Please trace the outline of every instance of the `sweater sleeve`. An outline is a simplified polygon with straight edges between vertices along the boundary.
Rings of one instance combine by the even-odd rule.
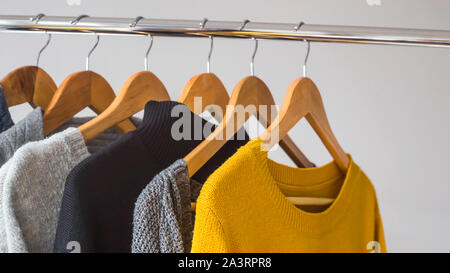
[[[378,251],[381,253],[386,253],[387,251],[385,239],[383,226],[381,216],[379,210],[378,205],[377,205],[375,229],[376,234],[375,235],[375,240],[379,243],[379,247]]]
[[[227,241],[225,233],[221,224],[215,213],[209,208],[205,208],[201,206],[197,206],[195,222],[193,237],[191,253],[224,253],[231,252],[230,247]]]

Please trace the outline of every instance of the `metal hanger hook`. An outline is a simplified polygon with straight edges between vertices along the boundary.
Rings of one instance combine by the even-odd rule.
[[[150,41],[149,46],[144,57],[144,70],[149,71],[149,65],[148,56],[153,45],[153,36],[150,34],[149,34],[146,36],[150,38]],[[129,25],[130,28],[135,28],[140,20],[144,19],[144,17],[142,16],[137,16],[134,21],[131,23]]]
[[[255,41],[255,45],[253,53],[251,58],[250,67],[250,72],[253,77],[255,75],[254,66],[254,61],[258,48],[258,41],[255,37],[251,38],[251,39]],[[240,29],[240,31],[242,31],[246,25],[251,21],[247,19],[246,19]]]
[[[88,71],[90,66],[89,67],[90,61],[90,57],[93,52],[97,47],[99,43],[100,37],[97,33],[95,33],[96,39],[96,41],[94,45],[90,51],[89,52],[86,58],[86,71]]]
[[[129,24],[129,27],[132,28],[136,27],[137,23],[141,20],[145,18],[142,16],[138,16],[138,18],[137,16],[133,22]]]
[[[258,41],[257,39],[253,37],[253,38],[251,39],[255,41],[255,45],[251,60],[250,67],[250,71],[252,76],[256,75],[255,74],[254,67],[254,61],[258,48]]]
[[[246,25],[251,21],[247,19],[242,23],[244,24],[240,27],[239,31],[242,31]]]
[[[149,64],[148,57],[151,49],[153,45],[153,41],[154,41],[153,35],[149,34],[148,37],[150,38],[150,42],[147,50],[145,55],[144,62],[144,69],[147,71],[149,71]]]
[[[70,22],[72,25],[76,25],[81,19],[89,17],[89,15],[84,14],[79,16],[78,17]]]
[[[214,45],[213,41],[213,37],[211,36],[209,36],[210,42],[210,49],[208,54],[207,63],[207,73],[210,73],[210,61],[213,50],[213,45]]]
[[[39,65],[40,57],[42,53],[47,47],[49,44],[51,40],[52,35],[46,31],[45,32],[47,35],[47,40],[43,47],[39,50],[36,62],[36,66],[38,67]]]
[[[310,42],[309,40],[305,41],[307,42],[307,50],[303,65],[303,77],[307,77],[307,63],[310,53]]]
[[[213,44],[214,46],[213,40],[213,36],[209,36],[210,42],[210,47],[207,59],[207,73],[210,73],[210,61],[213,50]],[[204,18],[202,22],[201,24],[200,22],[201,29],[204,29],[208,20],[207,18]]]
[[[47,40],[43,47],[39,50],[36,62],[36,66],[38,67],[39,65],[40,57],[42,53],[47,47],[49,44],[51,40],[51,34],[46,31],[45,32],[47,36]],[[39,14],[32,18],[29,19],[33,22],[34,20],[36,24],[45,16],[45,14],[41,13],[40,13]]]
[[[96,40],[96,41],[93,47],[92,48],[89,52],[86,58],[86,71],[88,71],[90,66],[90,57],[93,52],[97,47],[99,42],[100,36],[96,33],[95,32]],[[89,17],[89,16],[84,14],[77,17],[77,18],[70,22],[73,26],[74,25],[78,24],[81,19]]]
[[[303,66],[303,77],[307,77],[307,63],[310,53],[310,41],[308,40],[303,40],[307,42],[307,50],[304,61]],[[297,31],[304,25],[304,22],[302,21],[294,28],[296,32]]]
[[[30,21],[34,22],[35,21],[36,25],[40,20],[40,19],[44,17],[46,15],[42,13],[40,13],[34,17],[30,18]]]

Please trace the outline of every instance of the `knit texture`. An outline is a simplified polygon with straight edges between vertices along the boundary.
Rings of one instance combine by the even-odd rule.
[[[110,128],[100,134],[91,140],[86,143],[87,148],[89,153],[92,154],[96,153],[116,140],[120,137],[120,134],[116,132],[114,128]],[[89,116],[87,117],[74,117],[56,129],[51,135],[57,133],[61,132],[71,127],[77,128],[81,125],[91,120],[96,117]],[[130,119],[134,125],[138,126],[143,121],[139,118],[131,117]]]
[[[179,120],[179,116],[172,116],[172,111],[175,106],[182,106],[186,111],[188,120],[193,124],[199,124],[212,130],[213,126],[192,112],[185,106],[179,103],[171,101],[151,101],[146,104],[142,123],[137,129],[123,136],[107,147],[83,161],[74,168],[67,177],[54,248],[54,252],[71,252],[70,242],[76,241],[81,248],[81,252],[131,252],[133,227],[133,215],[135,203],[142,191],[157,174],[177,160],[182,158],[201,142],[206,136],[195,138],[194,127],[185,129],[189,138],[178,140],[172,139],[172,125]],[[222,149],[197,172],[193,179],[202,182],[241,146],[249,140],[247,136],[244,140],[229,140]]]
[[[190,204],[191,200],[195,200],[197,196],[191,196],[190,183],[199,183],[195,181],[190,181],[186,164],[181,158],[154,177],[141,193],[138,198],[135,205],[133,223],[132,253],[180,253],[189,252],[191,248],[193,225],[193,215]]]
[[[51,252],[61,200],[65,178],[71,169],[83,159],[89,155],[81,134],[77,128],[70,128],[49,138],[38,142],[30,142],[19,149],[8,163],[8,170],[3,183],[3,196],[2,200],[6,238],[7,252]]]
[[[9,110],[7,102],[2,89],[2,87],[0,84],[0,133],[8,129],[14,125]]]
[[[82,160],[89,156],[89,151],[99,150],[100,145],[107,145],[120,135],[110,130],[98,136],[93,148],[87,147],[79,130],[75,128],[67,128],[66,130],[54,134],[47,139],[26,144],[17,150],[13,157],[4,165],[0,169],[0,227],[0,252],[52,252],[65,180],[71,169]],[[77,126],[92,118],[74,118],[59,129],[69,126]]]
[[[41,140],[44,138],[43,129],[43,124],[42,111],[40,107],[37,107],[31,112],[23,119],[13,126],[4,132],[0,133],[0,166],[4,164],[8,159],[12,157],[16,150],[27,142]]]
[[[6,241],[6,234],[3,214],[3,206],[2,202],[3,198],[3,185],[9,169],[10,161],[5,161],[13,156],[17,149],[18,149],[25,144],[32,141],[38,141],[44,139],[42,111],[39,107],[35,109],[22,120],[6,131],[0,134],[0,164],[3,165],[0,169],[0,253],[8,252]],[[99,136],[87,143],[88,151],[92,153],[96,152],[102,147],[106,146],[120,136],[112,129],[109,129],[101,134]],[[77,127],[93,118],[91,117],[75,117],[70,120],[55,130],[51,135],[56,134],[70,127]],[[132,119],[135,124],[140,124],[140,119]]]
[[[380,253],[386,251],[382,222],[378,207],[375,191],[369,179],[351,159],[347,173],[342,173],[334,161],[321,167],[304,169],[285,166],[268,159],[266,151],[261,150],[262,140],[256,138],[240,149],[206,180],[197,201],[195,225],[191,252],[371,252],[373,245],[378,245]],[[336,198],[332,204],[324,206],[295,206],[285,197],[315,197]]]

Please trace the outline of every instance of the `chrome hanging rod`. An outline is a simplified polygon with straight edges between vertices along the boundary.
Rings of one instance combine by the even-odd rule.
[[[76,24],[71,24],[75,17],[63,16],[45,16],[37,23],[29,19],[36,16],[10,15],[0,15],[0,32],[21,32],[46,31],[50,33],[93,33],[127,35],[181,36],[186,37],[210,37],[245,38],[291,40],[305,40],[313,42],[324,42],[370,44],[403,45],[439,47],[450,47],[450,30],[438,30],[416,29],[372,27],[304,24],[298,29],[298,22],[294,24],[282,23],[275,23],[249,22],[244,29],[241,29],[242,21],[208,21],[207,27],[202,27],[202,20],[184,20],[152,19],[142,18],[134,25],[129,25],[135,18],[111,18],[87,17]]]

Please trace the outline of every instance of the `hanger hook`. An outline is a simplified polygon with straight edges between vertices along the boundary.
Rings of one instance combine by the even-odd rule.
[[[258,40],[254,37],[250,38],[255,41],[255,45],[253,53],[251,58],[250,67],[250,72],[253,77],[255,75],[254,68],[254,61],[258,48]],[[250,22],[250,20],[246,19],[243,24],[240,28],[240,31],[242,31],[246,25]]]
[[[150,38],[150,42],[147,50],[145,55],[144,62],[145,70],[149,71],[149,65],[148,56],[153,45],[153,40],[154,42],[153,35],[149,34],[148,37]]]
[[[34,22],[35,20],[36,25],[40,20],[40,19],[44,17],[46,15],[42,13],[37,14],[35,17],[30,18],[30,21]]]
[[[137,23],[141,20],[145,18],[141,16],[138,16],[138,18],[137,16],[133,22],[129,24],[129,27],[132,28],[136,27]]]
[[[90,51],[89,52],[86,58],[86,71],[88,71],[90,66],[89,65],[90,57],[93,52],[97,47],[99,43],[100,37],[97,33],[95,33],[96,39],[96,41],[94,45]]]
[[[258,40],[254,37],[251,39],[255,41],[255,45],[251,60],[250,67],[252,77],[253,76],[255,75],[254,68],[254,61],[258,48]]]
[[[307,77],[307,63],[310,53],[310,41],[308,40],[303,40],[307,42],[307,50],[303,65],[303,77]],[[297,31],[304,25],[304,22],[302,21],[294,28],[296,32]]]
[[[51,40],[52,35],[46,31],[45,32],[47,35],[47,40],[43,47],[39,50],[36,62],[36,66],[38,67],[39,65],[40,57],[42,53],[47,47],[49,44]]]
[[[42,53],[47,47],[49,44],[51,40],[51,34],[46,31],[45,32],[47,35],[47,40],[43,47],[39,50],[36,62],[36,66],[38,67],[39,65],[40,57]],[[44,17],[46,15],[42,13],[39,14],[34,17],[29,19],[33,22],[34,20],[36,24],[40,21],[40,19]]]
[[[90,66],[90,57],[93,52],[97,47],[99,42],[100,36],[96,33],[95,32],[96,40],[96,41],[93,47],[92,48],[89,52],[86,58],[86,71],[88,71]],[[78,24],[81,19],[89,17],[89,16],[84,14],[77,17],[77,18],[70,22],[73,26],[74,25]]]
[[[246,25],[251,21],[247,19],[246,19],[243,23],[239,30],[240,31],[242,31]]]
[[[78,23],[81,19],[89,17],[89,15],[84,14],[79,16],[78,17],[70,22],[70,24],[74,25],[78,24]]]
[[[150,41],[149,46],[144,57],[144,69],[147,71],[149,71],[149,67],[148,56],[153,45],[153,35],[149,34],[146,36],[150,38]],[[129,27],[132,28],[136,27],[139,21],[145,18],[143,16],[139,16],[135,18],[135,20],[131,23],[130,23]]]
[[[210,47],[207,59],[207,73],[210,73],[210,61],[213,49],[213,36],[209,36],[210,42]],[[201,29],[204,29],[208,20],[207,18],[204,18],[202,22],[201,24],[200,22]]]

